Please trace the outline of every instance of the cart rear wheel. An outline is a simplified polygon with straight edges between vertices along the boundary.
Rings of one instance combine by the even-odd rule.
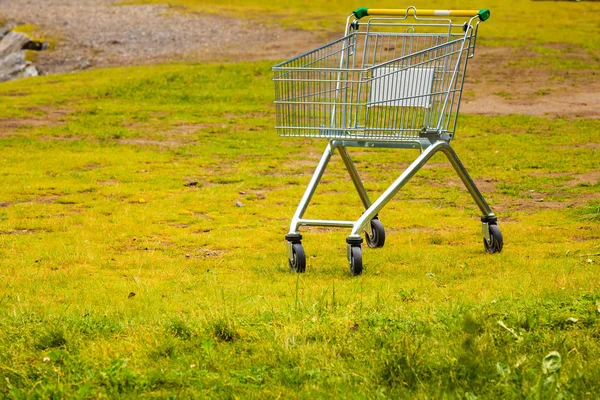
[[[354,276],[360,275],[363,269],[362,260],[362,251],[361,246],[351,246],[350,273]]]
[[[489,254],[497,253],[501,252],[503,247],[503,239],[502,234],[499,228],[496,224],[491,224],[493,225],[489,225],[489,234],[490,238],[489,243],[484,237],[484,245],[486,252],[491,253]]]
[[[384,246],[386,237],[385,236],[385,231],[383,225],[379,219],[373,219],[370,221],[372,234],[365,232],[365,237],[367,244],[370,248],[380,248]]]
[[[289,261],[290,269],[295,272],[300,273],[304,273],[306,268],[306,259],[304,250],[301,243],[294,243],[292,246],[292,258],[287,261]]]

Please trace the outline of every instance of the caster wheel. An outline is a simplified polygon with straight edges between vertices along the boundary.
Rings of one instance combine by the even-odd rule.
[[[292,246],[292,258],[287,261],[289,261],[290,269],[294,272],[301,273],[305,273],[306,263],[306,258],[304,250],[301,243],[294,243]]]
[[[360,246],[351,246],[350,273],[354,276],[360,275],[363,269],[362,260],[362,250]]]
[[[484,237],[483,243],[484,241],[484,246],[487,253],[492,254],[501,252],[503,247],[503,239],[502,234],[498,226],[494,224],[489,225],[489,231],[490,239],[489,243]]]
[[[380,248],[384,246],[385,242],[385,231],[383,225],[379,219],[373,219],[370,221],[372,233],[365,232],[365,237],[368,247],[373,248]]]

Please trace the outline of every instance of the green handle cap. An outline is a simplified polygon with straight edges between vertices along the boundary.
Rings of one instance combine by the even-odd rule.
[[[489,9],[483,9],[479,11],[478,15],[481,21],[483,21],[487,20],[490,16],[490,14],[491,14]]]
[[[368,10],[366,7],[362,7],[353,11],[353,13],[357,19],[360,19],[364,17],[370,15],[368,14]]]

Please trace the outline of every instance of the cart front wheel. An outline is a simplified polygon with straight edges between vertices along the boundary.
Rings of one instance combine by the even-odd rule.
[[[304,273],[306,268],[306,258],[304,250],[301,243],[294,243],[292,246],[292,256],[289,260],[290,269],[294,272],[300,273]]]
[[[354,276],[362,274],[363,267],[362,262],[362,251],[361,246],[352,246],[351,249],[350,272]]]
[[[384,246],[386,237],[385,236],[385,231],[383,225],[379,219],[373,219],[370,221],[371,227],[371,234],[365,231],[365,237],[367,245],[371,248],[380,248]]]
[[[483,239],[484,245],[486,252],[492,254],[501,252],[503,247],[503,239],[502,234],[499,228],[496,224],[491,224],[493,225],[489,225],[489,234],[490,240]]]

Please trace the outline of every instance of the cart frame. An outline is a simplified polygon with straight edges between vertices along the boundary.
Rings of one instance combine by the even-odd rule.
[[[351,227],[347,242],[347,257],[352,275],[362,274],[362,234],[364,230],[368,246],[374,248],[383,247],[386,233],[377,215],[408,181],[438,152],[444,153],[481,211],[482,232],[484,247],[488,253],[501,252],[504,240],[497,224],[497,219],[450,144],[455,132],[467,63],[474,54],[479,23],[489,18],[489,10],[420,10],[410,7],[404,10],[357,9],[347,19],[344,37],[279,64],[273,67],[277,110],[277,129],[281,136],[325,138],[328,143],[294,214],[286,238],[288,260],[292,271],[305,272],[306,259],[299,230],[300,226]],[[349,221],[302,218],[329,162],[337,149],[365,209],[357,220]],[[376,200],[371,201],[348,151],[348,147],[418,149],[421,153],[392,184]],[[464,16],[471,18],[462,25],[438,16]],[[365,32],[360,32],[360,18],[369,16]],[[422,28],[435,29],[440,33],[422,33]],[[462,34],[456,34],[457,27],[462,29]]]

